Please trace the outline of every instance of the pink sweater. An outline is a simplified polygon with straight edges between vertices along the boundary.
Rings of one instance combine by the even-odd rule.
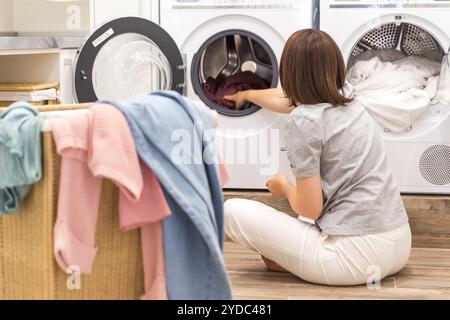
[[[86,113],[52,121],[53,133],[58,152],[62,157],[58,214],[55,230],[54,252],[57,263],[65,271],[71,266],[78,266],[82,273],[91,273],[96,253],[95,233],[101,192],[101,178],[111,179],[120,189],[119,209],[121,230],[125,231],[141,228],[141,238],[142,242],[146,292],[142,299],[167,299],[165,279],[162,220],[170,215],[170,210],[166,202],[159,183],[152,171],[146,166],[141,164],[137,154],[132,136],[126,120],[120,111],[110,105],[95,105]]]

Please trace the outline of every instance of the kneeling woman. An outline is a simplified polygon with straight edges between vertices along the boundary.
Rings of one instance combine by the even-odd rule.
[[[333,39],[324,32],[309,29],[297,32],[287,42],[281,61],[280,74],[283,90],[275,89],[256,91],[244,91],[225,98],[235,101],[237,108],[249,101],[274,111],[290,113],[286,122],[285,138],[288,157],[297,180],[295,185],[291,184],[284,174],[279,174],[266,183],[275,198],[287,198],[299,218],[294,218],[261,203],[242,199],[232,199],[225,203],[225,230],[231,239],[260,253],[269,269],[276,271],[285,270],[309,282],[330,285],[356,285],[363,284],[377,276],[381,279],[400,271],[408,261],[411,249],[411,233],[406,212],[389,167],[381,135],[374,121],[361,104],[345,95],[345,65],[342,55]]]

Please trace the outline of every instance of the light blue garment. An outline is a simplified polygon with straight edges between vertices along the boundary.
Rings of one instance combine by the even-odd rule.
[[[0,114],[0,213],[9,215],[14,213],[28,193],[32,185],[40,180],[42,176],[41,133],[42,120],[37,111],[29,104],[25,102],[17,102]]]
[[[184,299],[192,300],[207,299],[223,300],[232,298],[231,287],[225,268],[223,258],[224,225],[223,216],[223,199],[216,157],[215,140],[207,137],[207,132],[213,132],[213,121],[206,110],[202,110],[189,100],[174,92],[158,92],[149,96],[139,97],[120,103],[111,103],[120,109],[125,114],[134,137],[138,152],[145,163],[154,171],[160,182],[173,215],[164,221],[164,246],[168,297],[175,300]],[[191,148],[184,149],[185,159],[191,160],[180,163],[175,160],[171,153],[181,145],[171,137],[181,135],[189,133],[188,138]]]

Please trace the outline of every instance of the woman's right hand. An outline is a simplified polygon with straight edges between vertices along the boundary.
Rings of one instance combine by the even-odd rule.
[[[235,104],[236,110],[239,110],[248,102],[247,97],[248,91],[240,91],[233,95],[228,95],[223,98],[229,101],[233,101]]]

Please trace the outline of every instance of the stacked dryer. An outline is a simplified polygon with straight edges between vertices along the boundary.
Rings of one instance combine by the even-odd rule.
[[[432,56],[439,62],[450,47],[450,0],[321,0],[320,9],[320,28],[330,34],[342,49],[345,59],[350,65],[357,61],[359,55],[369,50],[399,50],[406,55],[423,55]],[[450,106],[439,104],[431,106],[408,130],[398,133],[394,133],[382,128],[387,147],[388,157],[394,175],[403,193],[430,194],[450,194]]]

